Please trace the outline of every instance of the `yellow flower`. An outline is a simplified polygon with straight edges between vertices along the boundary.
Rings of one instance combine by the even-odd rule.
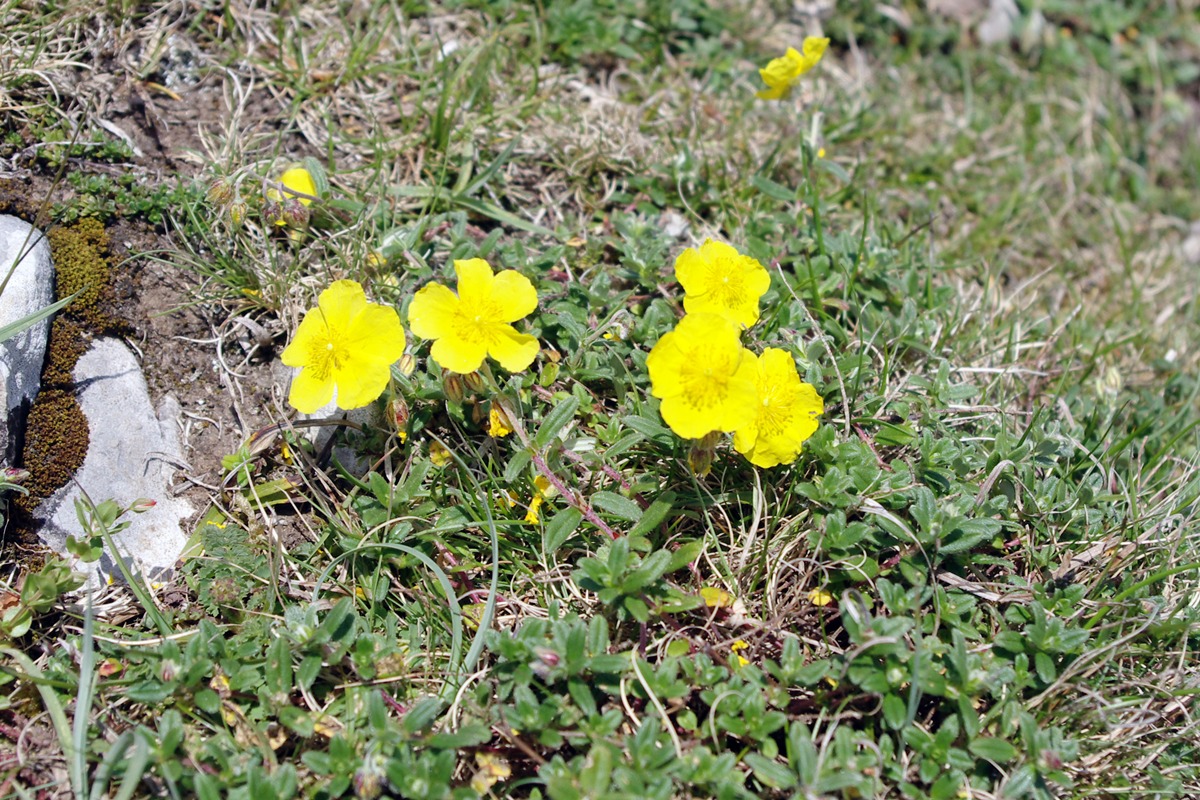
[[[813,605],[821,607],[830,605],[833,601],[833,595],[823,588],[815,588],[808,595],[808,599]]]
[[[429,446],[429,456],[432,463],[437,467],[443,467],[449,463],[451,459],[451,454],[447,448],[437,441],[432,441]]]
[[[267,198],[279,202],[289,199],[295,199],[305,206],[310,205],[317,194],[316,185],[309,171],[301,167],[294,167],[285,171],[280,178],[279,182],[282,186],[282,191],[273,187],[267,189]]]
[[[706,314],[688,314],[674,330],[664,335],[651,351],[647,359],[652,395],[661,399],[660,413],[670,428],[682,438],[698,439],[714,431],[728,432],[745,425],[756,412],[755,355],[741,346],[737,326],[719,315]]]
[[[750,663],[748,659],[740,655],[740,652],[749,648],[748,642],[739,639],[732,643],[730,648],[734,661],[739,667],[744,666]]]
[[[488,436],[496,438],[502,438],[512,433],[512,429],[507,418],[504,414],[494,403],[489,410],[489,419]]]
[[[482,258],[454,261],[457,280],[458,295],[439,284],[429,284],[418,291],[410,304],[408,318],[412,331],[422,338],[435,340],[430,354],[438,364],[451,372],[467,374],[478,370],[489,355],[511,372],[520,372],[530,365],[539,351],[537,339],[531,335],[518,333],[511,324],[531,313],[537,306],[536,290],[527,278],[511,269],[493,275],[491,266]]]
[[[536,525],[540,520],[539,510],[544,502],[544,497],[540,494],[535,494],[531,500],[524,518],[525,522]]]
[[[806,37],[803,43],[803,53],[797,51],[793,48],[789,48],[783,57],[771,60],[766,68],[758,70],[767,88],[756,92],[758,98],[768,100],[778,100],[789,96],[793,87],[800,77],[812,69],[821,59],[829,43],[829,38]]]
[[[756,360],[756,377],[758,401],[747,424],[738,428],[734,436],[734,448],[754,464],[764,468],[793,462],[801,451],[802,443],[814,433],[818,426],[817,418],[824,410],[822,399],[811,385],[801,382],[792,356],[784,350],[768,347]]]
[[[289,403],[303,413],[312,413],[336,396],[338,407],[346,410],[365,406],[380,396],[390,379],[390,365],[404,354],[405,336],[397,312],[391,307],[368,302],[360,283],[341,279],[320,294],[317,308],[308,311],[281,357],[285,365],[302,368],[291,384]]]
[[[539,474],[533,481],[535,491],[528,507],[524,521],[531,524],[538,524],[540,520],[540,509],[547,498],[554,496],[557,492],[549,480]]]
[[[706,606],[712,608],[722,608],[731,606],[734,599],[730,593],[717,587],[703,587],[698,591]]]
[[[706,312],[718,314],[737,324],[750,327],[759,319],[758,302],[770,286],[770,275],[756,259],[741,254],[730,245],[707,239],[698,250],[690,248],[683,251],[675,261],[675,276],[685,291],[684,308],[690,314]]]

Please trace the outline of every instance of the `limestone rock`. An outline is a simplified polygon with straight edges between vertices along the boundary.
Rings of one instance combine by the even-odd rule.
[[[177,425],[180,408],[175,398],[165,398],[157,413],[151,403],[146,382],[136,358],[127,346],[115,339],[100,339],[78,360],[74,372],[79,402],[91,430],[88,452],[73,481],[42,503],[34,512],[43,542],[64,552],[67,535],[81,536],[83,531],[74,506],[84,491],[95,504],[111,499],[125,507],[138,498],[151,498],[157,505],[142,514],[127,514],[122,520],[132,523],[114,537],[120,555],[137,570],[152,576],[172,567],[188,539],[180,523],[194,512],[189,503],[171,495],[169,488],[175,463],[183,461]],[[98,581],[97,571],[120,578],[111,553],[106,553],[97,564],[76,564],[77,568],[91,573],[93,585]]]
[[[0,328],[40,310],[53,302],[53,269],[48,242],[42,233],[18,218],[0,215],[0,281],[8,279],[0,298]],[[0,344],[0,397],[6,417],[0,429],[0,459],[12,464],[19,435],[13,435],[22,430],[29,406],[39,389],[50,324],[48,318]]]

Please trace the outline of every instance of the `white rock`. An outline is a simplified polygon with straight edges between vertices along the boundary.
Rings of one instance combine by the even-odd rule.
[[[986,17],[979,24],[977,31],[980,42],[985,45],[995,45],[1004,43],[1010,40],[1013,34],[1014,27],[1020,18],[1020,10],[1014,0],[991,0]]]
[[[113,537],[120,555],[146,575],[154,575],[173,567],[187,539],[180,522],[194,513],[190,503],[171,495],[169,488],[175,463],[183,461],[176,420],[181,409],[174,397],[165,398],[157,413],[151,403],[142,370],[130,348],[115,339],[99,339],[78,362],[73,373],[80,406],[88,421],[90,442],[86,458],[72,481],[41,504],[34,513],[43,542],[64,553],[67,535],[83,536],[74,503],[85,494],[96,504],[110,499],[125,507],[138,498],[151,498],[157,505],[142,514],[129,513],[120,520],[132,523]],[[120,573],[108,552],[96,563],[75,565],[92,576],[90,584],[98,583],[97,570],[119,579]]]
[[[1200,219],[1192,222],[1185,239],[1181,246],[1181,254],[1185,263],[1191,266],[1200,266]]]
[[[36,312],[52,303],[54,275],[49,246],[43,234],[24,221],[11,216],[0,215],[0,280],[8,279],[0,298],[0,326],[5,326]],[[39,389],[50,323],[48,318],[0,344],[0,400],[6,415],[5,424],[0,426],[0,457],[7,463],[12,463],[16,438],[10,433],[23,428],[25,414]]]

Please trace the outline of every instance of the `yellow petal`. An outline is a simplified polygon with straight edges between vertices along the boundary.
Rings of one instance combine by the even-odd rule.
[[[818,588],[811,591],[808,596],[809,601],[814,605],[822,607],[830,605],[833,601],[833,596],[823,588]]]
[[[309,363],[310,355],[310,349],[314,343],[318,343],[322,346],[330,339],[324,315],[319,309],[310,309],[305,315],[297,329],[292,340],[281,354],[281,360],[286,366],[303,367]]]
[[[347,346],[352,349],[356,357],[371,362],[390,365],[399,359],[403,354],[405,346],[405,335],[397,313],[393,307],[370,303],[352,320],[346,332]]]
[[[390,376],[389,364],[366,360],[353,354],[333,375],[337,390],[337,404],[339,408],[347,410],[366,406],[380,396],[386,387]]]
[[[300,203],[306,206],[311,204],[312,198],[316,196],[317,192],[314,180],[308,170],[300,167],[294,167],[285,171],[281,177],[280,182],[284,188],[283,196],[297,198]]]
[[[293,378],[288,399],[290,404],[302,413],[307,414],[313,413],[329,402],[333,397],[335,385],[331,377],[323,379],[317,378],[313,370],[303,369]]]
[[[677,256],[674,267],[676,281],[681,285],[685,293],[696,291],[699,285],[707,265],[706,259],[704,259],[700,252],[693,248],[687,248]]]
[[[482,365],[487,353],[487,344],[482,341],[467,340],[456,336],[446,336],[437,339],[432,346],[430,355],[440,366],[451,372],[461,374],[466,374],[477,371]]]
[[[497,326],[497,337],[488,345],[487,353],[508,371],[514,373],[521,372],[530,366],[540,350],[539,342],[534,336],[517,332],[511,325]]]
[[[724,590],[716,587],[702,587],[699,592],[706,606],[712,608],[722,608],[730,606],[733,601],[732,595]]]
[[[351,320],[363,311],[368,304],[361,284],[351,280],[340,280],[333,283],[320,294],[318,301],[318,306],[325,319],[325,323],[331,330],[344,333],[348,330]]]
[[[499,320],[508,323],[514,322],[533,312],[537,305],[537,293],[529,279],[523,275],[513,270],[504,270],[496,275],[492,285],[492,298],[500,313]]]
[[[492,299],[494,278],[491,266],[485,260],[476,258],[465,260],[455,260],[454,267],[457,277],[458,295],[465,310],[469,312],[484,308]]]
[[[415,335],[425,339],[436,339],[453,333],[460,304],[459,298],[449,289],[441,284],[431,283],[417,291],[409,305],[408,314],[409,327]]]

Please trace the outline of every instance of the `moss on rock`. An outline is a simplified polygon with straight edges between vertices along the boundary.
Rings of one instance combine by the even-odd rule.
[[[31,475],[26,484],[29,494],[19,497],[16,502],[25,512],[31,512],[40,502],[66,483],[83,463],[89,445],[89,427],[86,417],[72,393],[59,389],[41,391],[30,409],[23,453],[23,462]]]
[[[110,242],[102,222],[87,217],[74,225],[54,227],[48,233],[55,273],[57,297],[62,298],[78,293],[75,299],[63,312],[68,316],[79,320],[95,332],[102,332],[114,327],[114,321],[104,308],[111,303],[111,266],[108,258]]]

